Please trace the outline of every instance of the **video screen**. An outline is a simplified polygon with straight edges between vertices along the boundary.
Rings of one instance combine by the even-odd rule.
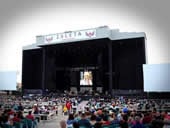
[[[93,78],[92,71],[80,71],[80,85],[93,85]]]

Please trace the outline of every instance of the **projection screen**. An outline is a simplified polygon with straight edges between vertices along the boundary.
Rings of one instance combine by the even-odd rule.
[[[143,65],[144,81],[144,91],[147,92],[170,92],[170,64],[146,64],[144,65]]]
[[[0,71],[0,90],[16,90],[16,89],[17,81],[16,83],[17,79],[17,75],[16,71]]]

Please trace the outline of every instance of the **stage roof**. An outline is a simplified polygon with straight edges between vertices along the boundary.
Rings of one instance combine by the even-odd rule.
[[[61,33],[52,34],[46,35],[42,35],[36,36],[36,43],[31,45],[25,46],[24,45],[23,50],[25,50],[41,48],[41,46],[51,45],[65,43],[75,42],[82,41],[94,40],[98,39],[102,39],[107,38],[111,40],[122,40],[126,39],[139,38],[143,37],[146,38],[146,34],[143,32],[120,32],[119,29],[111,29],[107,26],[104,26],[100,27],[88,29],[73,31],[68,31]]]

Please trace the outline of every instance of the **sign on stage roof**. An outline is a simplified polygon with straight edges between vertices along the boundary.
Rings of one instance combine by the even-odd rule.
[[[91,39],[96,37],[96,29],[89,29],[87,30],[75,31],[71,31],[67,32],[54,34],[50,35],[45,35],[44,38],[44,43],[49,44],[47,43],[52,43],[61,42],[67,40],[77,40],[82,39],[80,40],[87,39]]]
[[[110,29],[107,27],[103,27],[99,28],[94,28],[82,30],[72,31],[68,31],[61,33],[52,34],[40,36],[37,36],[37,45],[47,45],[60,43],[75,42],[85,40],[90,40],[104,38],[108,38],[110,34]]]
[[[76,42],[78,41],[91,40],[107,38],[111,40],[117,40],[126,39],[142,37],[146,37],[144,32],[120,32],[119,29],[111,29],[107,26],[103,26],[95,28],[81,30],[73,31],[65,31],[67,32],[53,34],[45,35],[36,36],[36,44],[33,45],[32,46],[33,49],[35,46],[36,45],[36,48],[40,46],[49,45],[57,44],[62,43]],[[23,49],[27,49],[27,46],[23,48]],[[28,49],[30,49],[30,44],[29,47]]]

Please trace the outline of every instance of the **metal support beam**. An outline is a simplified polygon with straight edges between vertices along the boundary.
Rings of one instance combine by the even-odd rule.
[[[112,69],[113,71],[112,62],[112,43],[110,40],[108,43],[108,71],[109,77],[108,75],[109,79],[109,92],[111,96],[113,96],[113,92],[112,88],[113,84],[113,78]]]
[[[46,63],[46,51],[44,47],[42,51],[43,52],[42,55],[43,53],[42,58],[42,65],[43,63],[42,70],[42,88],[43,94],[46,92],[45,87],[45,77]]]

